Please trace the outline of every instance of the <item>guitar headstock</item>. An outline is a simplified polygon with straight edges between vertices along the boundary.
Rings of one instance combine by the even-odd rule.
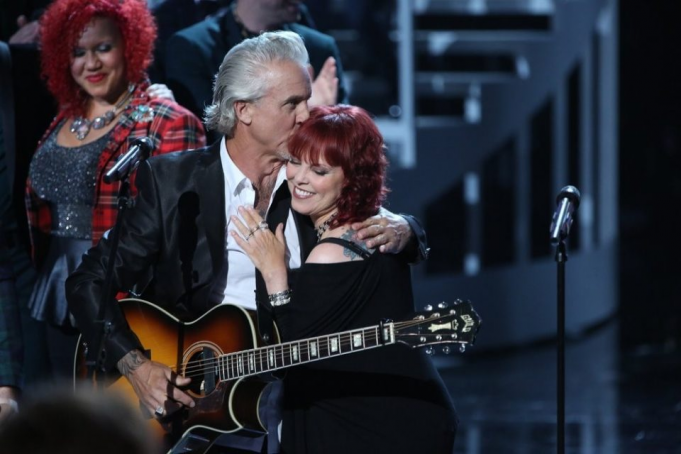
[[[414,348],[419,347],[455,343],[460,345],[459,349],[463,352],[467,345],[473,344],[481,323],[481,319],[474,309],[469,301],[456,300],[453,304],[441,303],[434,308],[426,305],[425,311],[416,312],[412,319],[394,323],[396,341],[410,346]],[[449,346],[444,346],[442,351],[449,354]]]

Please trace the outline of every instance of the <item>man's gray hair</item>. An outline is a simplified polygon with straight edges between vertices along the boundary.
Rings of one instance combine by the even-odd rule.
[[[268,64],[277,61],[292,61],[306,68],[309,61],[309,57],[301,37],[295,33],[288,31],[279,31],[275,32],[266,32],[254,38],[246,39],[231,49],[226,55],[215,78],[213,104],[205,108],[205,122],[208,129],[215,130],[229,138],[233,137],[237,119],[234,104],[238,101],[255,102],[266,94],[271,82],[265,75]]]

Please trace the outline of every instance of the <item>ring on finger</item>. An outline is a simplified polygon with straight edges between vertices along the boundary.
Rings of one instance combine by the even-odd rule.
[[[165,410],[163,405],[159,405],[155,410],[155,412],[154,412],[157,417],[161,417],[165,414]]]
[[[262,220],[258,225],[258,230],[264,230],[269,229],[268,223],[264,220]]]

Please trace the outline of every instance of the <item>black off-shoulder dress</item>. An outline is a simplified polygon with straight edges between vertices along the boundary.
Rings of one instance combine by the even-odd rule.
[[[284,379],[284,400],[282,434],[282,453],[291,454],[452,453],[458,420],[449,395],[431,360],[424,352],[401,345],[392,345],[289,368]],[[414,309],[409,265],[398,256],[390,254],[368,253],[353,243],[335,239],[327,239],[322,242],[334,242],[361,255],[365,259],[332,264],[304,264],[293,281],[293,297],[289,304],[274,308],[277,324],[285,341],[300,339],[374,325],[384,318],[399,320],[407,318]]]

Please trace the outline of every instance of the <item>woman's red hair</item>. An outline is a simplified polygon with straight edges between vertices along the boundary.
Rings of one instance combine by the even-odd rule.
[[[73,49],[86,27],[94,17],[102,17],[111,18],[117,25],[121,33],[125,49],[126,77],[128,83],[140,83],[146,79],[146,71],[152,60],[152,54],[156,33],[156,27],[152,16],[144,0],[55,0],[44,13],[40,22],[40,36],[42,75],[46,79],[48,88],[69,116],[83,115],[88,96],[72,78],[70,70]]]
[[[301,125],[291,138],[288,145],[289,153],[297,159],[318,165],[322,157],[329,165],[342,167],[345,179],[337,204],[338,213],[332,223],[333,227],[364,220],[376,214],[387,194],[388,190],[385,185],[385,176],[388,162],[384,151],[385,147],[382,135],[368,113],[359,107],[343,105],[314,107],[311,111],[309,119]]]

